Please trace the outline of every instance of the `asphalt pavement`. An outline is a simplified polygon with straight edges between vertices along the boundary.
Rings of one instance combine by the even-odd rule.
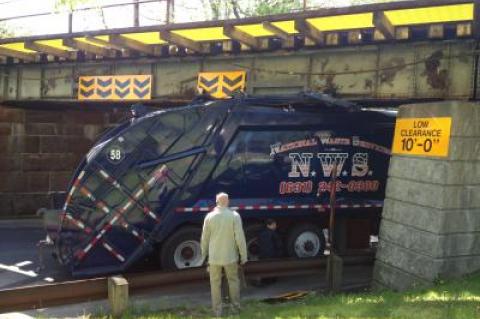
[[[33,219],[24,219],[20,220],[0,220],[0,289],[5,289],[36,284],[49,283],[66,280],[70,277],[67,272],[54,261],[47,249],[43,251],[45,269],[40,269],[39,256],[39,252],[36,245],[40,240],[45,239],[46,234],[42,226],[41,220]]]

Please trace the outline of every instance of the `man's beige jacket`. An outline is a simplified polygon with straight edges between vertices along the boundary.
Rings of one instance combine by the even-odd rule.
[[[239,262],[239,257],[242,264],[247,262],[247,252],[245,236],[242,225],[241,217],[238,213],[227,208],[216,207],[213,211],[207,214],[204,221],[201,242],[202,255],[204,259],[208,257],[208,263],[212,265],[226,265]]]

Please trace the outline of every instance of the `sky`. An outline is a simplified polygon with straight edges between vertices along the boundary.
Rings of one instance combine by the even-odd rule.
[[[37,35],[54,34],[68,32],[68,16],[66,12],[55,13],[55,0],[0,0],[0,20],[0,24],[7,26],[10,30],[14,30],[16,36]],[[73,31],[83,31],[104,29],[105,23],[108,29],[133,26],[133,5],[128,5],[120,7],[104,9],[104,22],[97,10],[75,12],[73,22]],[[175,22],[205,21],[205,9],[203,4],[206,0],[175,0]],[[164,24],[166,12],[166,5],[164,1],[140,4],[140,22],[141,26]],[[324,6],[326,2],[330,6],[346,6],[351,5],[352,0],[307,0],[308,5],[313,7]],[[84,5],[88,7],[132,2],[132,0],[96,0]],[[45,16],[33,17],[4,21],[1,20],[5,18],[35,14],[39,13],[53,13]]]

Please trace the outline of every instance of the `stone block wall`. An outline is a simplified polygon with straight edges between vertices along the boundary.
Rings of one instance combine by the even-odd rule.
[[[374,273],[374,286],[402,290],[417,286],[429,285],[437,279],[457,277],[480,269],[480,104],[464,102],[445,102],[402,106],[398,114],[399,118],[428,117],[452,117],[452,123],[448,157],[434,157],[394,155],[391,159],[379,239],[379,247]]]
[[[101,132],[116,123],[125,116],[125,110],[109,108],[104,110],[88,108],[82,109],[78,106],[66,107],[48,110],[25,109],[0,106],[0,218],[5,218],[34,215],[40,207],[50,207],[52,194],[65,191],[68,183],[74,170]]]

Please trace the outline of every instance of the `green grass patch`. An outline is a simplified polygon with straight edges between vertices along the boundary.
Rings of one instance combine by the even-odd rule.
[[[426,289],[418,289],[401,293],[388,291],[330,295],[310,295],[300,300],[278,304],[269,304],[257,301],[245,303],[240,316],[236,316],[231,318],[249,318],[301,319],[306,318],[310,319],[371,318],[439,319],[467,319],[480,318],[480,272],[460,280],[447,282],[440,281],[433,287]],[[210,308],[204,307],[171,309],[166,311],[154,311],[147,309],[137,309],[133,307],[123,318],[164,319],[195,318],[211,318]],[[110,318],[101,315],[97,318]]]

